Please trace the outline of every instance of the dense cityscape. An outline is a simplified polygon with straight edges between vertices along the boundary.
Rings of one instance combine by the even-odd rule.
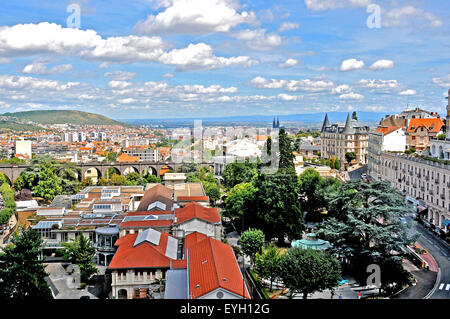
[[[278,315],[281,306],[328,301],[349,305],[378,300],[450,300],[450,76],[446,17],[449,10],[427,2],[303,0],[297,4],[218,0],[165,0],[100,3],[80,0],[70,4],[8,4],[0,28],[0,303],[73,300],[120,304],[117,299],[164,306],[168,317],[264,314]]]

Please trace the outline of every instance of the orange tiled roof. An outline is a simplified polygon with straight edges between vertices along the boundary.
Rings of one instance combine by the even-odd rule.
[[[426,118],[424,119],[411,119],[410,122],[408,129],[408,132],[415,132],[418,128],[423,127],[427,129],[430,133],[436,133],[441,131],[444,125],[444,122],[439,118]]]
[[[131,156],[125,153],[124,153],[117,157],[118,162],[122,162],[120,163],[127,162],[139,162],[139,157],[135,156]]]
[[[120,238],[116,241],[115,246],[119,246],[119,247],[108,268],[110,269],[127,268],[125,269],[134,268],[169,268],[171,259],[165,255],[166,248],[169,234],[165,233],[161,233],[160,241],[158,246],[155,246],[147,242],[144,242],[134,247],[133,246],[138,234],[128,234]]]
[[[385,127],[378,127],[377,130],[378,133],[382,133],[385,136],[395,131],[402,128],[401,126],[387,126]]]
[[[199,242],[188,249],[189,288],[190,294],[190,298],[195,299],[200,297],[219,288],[227,290],[238,295],[243,295],[243,278],[233,251],[232,247],[226,244],[212,238],[208,238]],[[246,298],[250,298],[246,286],[244,292]]]
[[[211,223],[220,223],[220,218],[218,213],[217,208],[207,208],[195,202],[192,202],[182,208],[175,208],[175,215],[177,218],[177,223],[179,224],[195,218],[201,219]]]

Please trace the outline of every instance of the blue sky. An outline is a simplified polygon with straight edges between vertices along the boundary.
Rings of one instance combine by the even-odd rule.
[[[136,118],[169,118],[247,115],[258,114],[279,115],[325,111],[348,111],[359,110],[391,113],[403,110],[408,105],[444,113],[446,92],[450,89],[450,10],[446,1],[428,0],[407,1],[375,0],[288,0],[276,1],[220,0],[151,0],[109,1],[76,0],[70,1],[6,1],[0,14],[0,113],[44,109],[76,109],[100,113],[117,119]],[[80,10],[79,21],[79,27],[68,24],[68,18],[74,11],[66,12],[70,4],[76,4]],[[374,28],[370,21],[380,23]]]

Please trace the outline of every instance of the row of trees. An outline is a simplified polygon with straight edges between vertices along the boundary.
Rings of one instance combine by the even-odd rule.
[[[14,198],[14,192],[11,188],[4,175],[0,173],[0,182],[1,184],[0,189],[0,193],[2,197],[3,201],[3,207],[1,211],[0,212],[0,225],[5,224],[9,221],[10,217],[16,212],[16,206]]]

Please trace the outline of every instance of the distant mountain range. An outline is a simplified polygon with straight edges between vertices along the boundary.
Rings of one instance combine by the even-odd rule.
[[[121,126],[130,126],[130,125],[111,119],[102,115],[86,112],[73,110],[40,110],[34,111],[8,113],[1,114],[2,120],[6,122],[20,124],[27,124],[29,121],[37,124],[63,124],[86,125],[108,125],[112,126],[116,125]]]
[[[203,124],[214,125],[225,124],[229,125],[233,123],[237,124],[241,123],[264,125],[264,126],[271,125],[274,117],[273,115],[251,115],[249,116],[215,117],[184,118],[166,119],[121,119],[121,121],[127,123],[135,125],[155,125],[162,124],[166,126],[179,125],[193,125],[193,120],[202,120]],[[320,112],[318,113],[282,115],[278,116],[281,125],[285,125],[289,123],[298,125],[303,123],[307,126],[321,126],[327,113],[330,123],[339,122],[345,122],[348,114],[347,112]],[[373,112],[357,112],[358,121],[370,125],[376,125],[387,113]]]

